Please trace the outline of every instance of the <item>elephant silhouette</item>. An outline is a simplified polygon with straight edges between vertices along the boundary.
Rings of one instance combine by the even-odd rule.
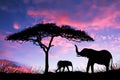
[[[86,72],[89,72],[89,68],[91,65],[91,70],[93,74],[94,70],[94,65],[95,63],[103,65],[107,66],[106,67],[106,71],[110,70],[109,69],[110,63],[111,60],[111,69],[112,67],[113,59],[111,53],[110,52],[106,50],[102,50],[98,51],[93,49],[85,48],[83,50],[82,49],[80,53],[78,50],[78,48],[75,44],[75,48],[76,50],[77,56],[86,57],[88,58],[87,69],[86,67]]]
[[[73,72],[73,66],[71,61],[64,60],[60,60],[60,62],[59,60],[57,64],[57,68],[56,72],[60,71],[58,72],[64,72],[65,70],[66,67],[68,72],[69,70],[70,72],[69,66],[71,66]],[[62,68],[63,68],[63,69],[62,70]]]

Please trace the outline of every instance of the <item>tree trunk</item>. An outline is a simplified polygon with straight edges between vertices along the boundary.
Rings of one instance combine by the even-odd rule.
[[[48,47],[45,48],[48,50],[45,51],[44,49],[45,53],[45,73],[48,73],[49,67],[49,54],[48,54],[50,49],[52,46],[52,42],[54,38],[54,36],[52,36],[49,43]]]
[[[49,67],[49,56],[47,51],[45,54],[45,73],[48,73]]]
[[[52,47],[52,43],[54,36],[52,36],[48,45],[49,46],[47,46],[41,42],[41,38],[38,37],[38,41],[39,45],[43,50],[45,54],[45,72],[43,73],[48,73],[49,67],[49,54],[48,54],[51,47]]]

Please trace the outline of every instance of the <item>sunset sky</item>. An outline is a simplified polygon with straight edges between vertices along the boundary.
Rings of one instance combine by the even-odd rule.
[[[94,38],[95,42],[83,42],[79,43],[71,41],[69,41],[60,37],[56,37],[53,42],[55,46],[50,49],[49,60],[50,69],[56,69],[58,60],[68,60],[72,61],[75,70],[79,69],[80,70],[85,70],[87,62],[87,58],[82,57],[78,57],[76,56],[74,44],[75,44],[79,47],[79,51],[80,51],[84,48],[92,48],[98,50],[105,49],[109,51],[110,51],[113,56],[113,62],[119,64],[120,64],[120,0],[0,0],[0,59],[6,59],[15,61],[29,66],[36,67],[40,67],[44,70],[45,59],[43,58],[45,57],[44,53],[40,47],[35,45],[32,44],[34,43],[28,42],[21,44],[16,42],[6,41],[5,38],[6,36],[22,30],[28,27],[33,26],[38,23],[44,22],[45,23],[55,23],[58,25],[69,25],[75,29],[83,30],[87,32],[90,36]],[[95,65],[97,69],[98,67],[103,69],[103,67],[99,65]],[[47,42],[48,38],[44,40]]]

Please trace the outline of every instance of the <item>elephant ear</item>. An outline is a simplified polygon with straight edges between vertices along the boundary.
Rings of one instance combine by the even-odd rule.
[[[89,55],[89,49],[85,48],[80,52],[79,51],[79,55],[83,57],[88,57]]]

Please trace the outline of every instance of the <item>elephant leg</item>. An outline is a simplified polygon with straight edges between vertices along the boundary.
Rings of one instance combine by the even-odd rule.
[[[59,72],[61,72],[62,66],[60,69],[59,67]]]
[[[65,67],[63,67],[63,73],[65,71]]]
[[[60,69],[58,69],[57,72],[60,72]]]
[[[93,74],[94,72],[94,64],[91,64],[91,70]]]
[[[92,64],[90,63],[92,62],[88,61],[87,67],[86,70],[87,74],[88,73],[90,65]]]
[[[67,70],[70,71],[68,66],[67,65]]]
[[[56,70],[56,72],[60,71],[61,68],[59,66]]]
[[[73,66],[71,66],[71,71],[73,71]]]
[[[58,68],[57,70],[54,72],[58,72]]]
[[[107,64],[106,66],[106,71],[108,71],[109,70],[109,66]]]

